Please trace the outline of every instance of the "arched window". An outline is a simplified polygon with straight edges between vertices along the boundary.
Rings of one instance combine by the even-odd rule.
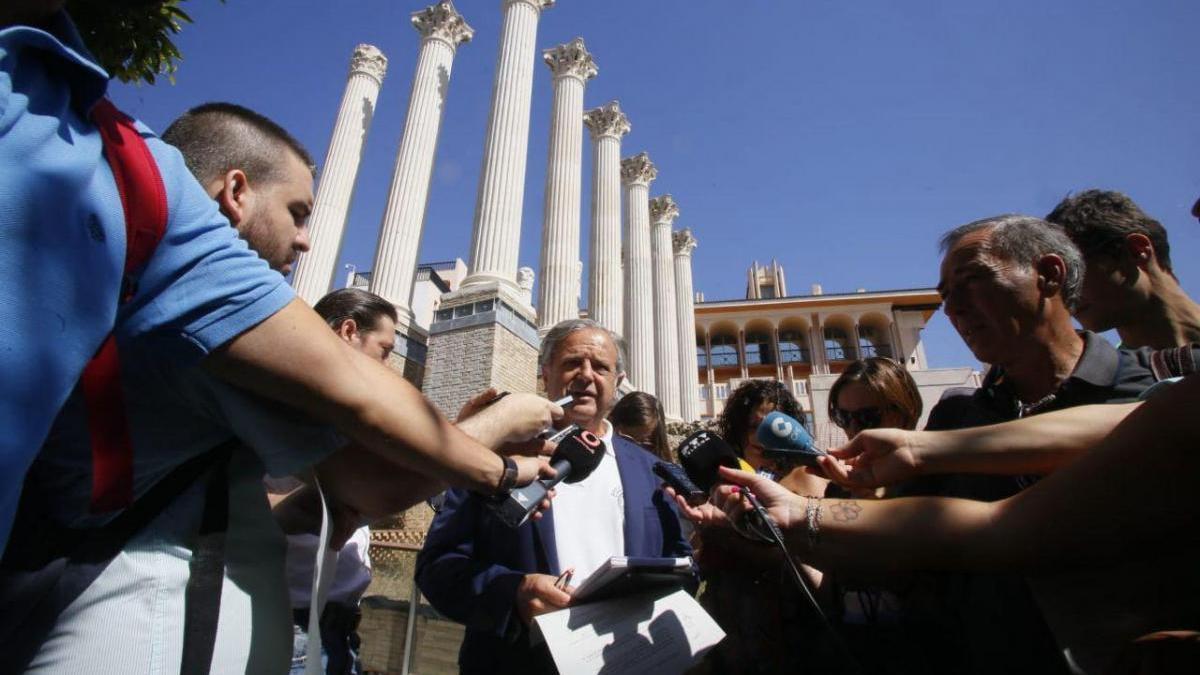
[[[824,329],[825,347],[828,361],[851,361],[856,359],[852,343],[847,334],[842,328],[830,326]]]
[[[739,365],[737,343],[736,337],[731,334],[713,334],[710,339],[712,348],[711,355],[711,362],[714,367],[729,366],[735,366]]]
[[[859,325],[859,345],[862,358],[881,357],[892,358],[892,353],[889,342],[884,336],[884,332],[877,327],[868,325]]]
[[[774,359],[773,351],[771,347],[771,339],[768,333],[760,331],[754,331],[746,334],[746,360],[748,365],[774,364]]]
[[[798,330],[782,330],[779,335],[779,352],[780,362],[784,364],[809,362],[810,358],[803,333]]]

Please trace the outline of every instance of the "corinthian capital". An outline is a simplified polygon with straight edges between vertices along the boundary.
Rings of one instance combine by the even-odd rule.
[[[614,100],[604,105],[585,112],[583,118],[584,123],[591,133],[594,140],[604,136],[612,136],[619,139],[631,130],[631,126],[627,117],[621,110],[618,102]]]
[[[530,5],[540,12],[553,6],[556,0],[502,0],[502,6],[506,7],[511,4],[522,3]]]
[[[634,156],[621,160],[621,178],[623,183],[629,185],[639,184],[648,186],[657,176],[657,170],[645,151]]]
[[[690,228],[685,228],[672,233],[673,248],[675,256],[690,256],[697,245],[697,241],[692,234]]]
[[[435,39],[440,40],[455,48],[460,44],[470,41],[474,35],[474,31],[465,21],[463,17],[449,0],[444,0],[419,11],[413,13],[411,19],[412,24],[424,39]]]
[[[581,80],[585,81],[596,76],[598,69],[592,56],[587,50],[582,38],[578,37],[570,42],[543,51],[543,59],[555,78],[564,77],[575,77]]]
[[[386,73],[388,60],[378,48],[369,44],[360,44],[355,49],[352,56],[350,72],[366,74],[381,83]]]
[[[649,214],[652,223],[665,222],[669,225],[679,216],[679,209],[671,194],[666,194],[649,200]]]

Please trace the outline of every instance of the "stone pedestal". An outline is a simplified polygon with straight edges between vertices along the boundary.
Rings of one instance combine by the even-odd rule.
[[[657,170],[645,152],[621,161],[621,177],[625,190],[625,256],[623,260],[625,299],[624,336],[628,342],[630,355],[628,376],[634,386],[651,394],[656,392],[654,353],[654,312],[651,244],[648,199],[649,184],[657,177]]]
[[[494,281],[513,287],[517,269],[524,190],[536,33],[541,11],[553,5],[553,0],[504,0],[498,60],[481,169],[472,236],[468,276],[464,281],[463,286],[484,285]]]
[[[362,149],[372,122],[377,99],[387,67],[387,59],[377,47],[361,43],[354,51],[347,83],[337,115],[325,160],[320,169],[320,179],[309,224],[311,250],[300,255],[296,264],[292,282],[297,294],[312,306],[330,290],[362,154]]]
[[[669,421],[677,421],[681,419],[679,359],[679,338],[673,258],[673,250],[671,226],[679,214],[679,209],[670,194],[655,198],[649,202],[651,230],[653,300],[654,316],[655,392],[663,406],[664,412]]]
[[[409,101],[409,105],[381,227],[371,279],[370,290],[391,302],[396,308],[402,325],[412,325],[411,298],[437,145],[450,75],[457,46],[472,39],[473,30],[449,1],[442,1],[412,15],[412,24],[421,36],[421,45]]]
[[[476,394],[490,386],[502,391],[519,392],[535,392],[537,388],[537,354],[540,343],[532,311],[521,301],[517,291],[502,282],[476,284],[445,295],[430,327],[423,393],[448,417],[453,418],[464,403]]]
[[[584,116],[584,123],[590,131],[593,142],[593,158],[588,312],[590,318],[618,334],[624,334],[624,285],[621,266],[621,176],[620,153],[621,139],[630,129],[630,123],[615,100],[605,105],[588,111]]]
[[[553,76],[553,101],[544,203],[538,311],[538,325],[543,331],[564,320],[577,318],[579,314],[577,266],[580,250],[580,230],[583,96],[586,81],[596,75],[597,68],[581,37],[545,51],[543,57]]]
[[[674,271],[676,298],[675,306],[677,319],[680,381],[680,414],[684,422],[697,421],[700,416],[698,401],[698,367],[695,331],[695,320],[692,266],[692,253],[697,243],[690,230],[685,228],[673,234],[674,262]]]

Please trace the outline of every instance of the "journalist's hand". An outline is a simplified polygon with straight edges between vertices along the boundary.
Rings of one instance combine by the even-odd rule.
[[[550,454],[554,447],[535,439],[539,434],[563,416],[563,409],[550,401],[532,394],[509,394],[497,400],[494,395],[487,399],[492,402],[481,407],[474,403],[484,395],[478,396],[466,405],[463,412],[456,423],[463,431],[489,447],[500,450],[506,454]]]
[[[524,623],[528,625],[535,616],[567,607],[570,603],[571,597],[569,588],[565,590],[555,587],[556,577],[544,574],[532,573],[526,575],[518,587],[516,597],[516,608],[519,616]]]
[[[672,488],[664,484],[662,488],[666,494],[674,500],[681,515],[694,524],[701,527],[729,527],[730,524],[725,512],[710,502],[706,502],[697,506],[692,506]]]
[[[793,527],[804,525],[805,509],[804,498],[791,492],[768,478],[747,472],[720,467],[720,477],[724,484],[714,487],[713,500],[725,513],[730,520],[736,521],[751,509],[749,502],[740,491],[741,487],[749,488],[781,529],[786,530]]]
[[[538,456],[521,456],[513,458],[517,465],[518,472],[517,476],[516,487],[527,485],[536,479],[547,478],[554,478],[557,474],[556,470],[552,467],[546,457]],[[552,488],[546,498],[539,505],[537,510],[531,515],[532,519],[537,520],[543,517],[544,512],[551,507],[551,501],[556,493]]]
[[[908,480],[920,474],[921,465],[920,432],[897,429],[873,429],[863,431],[845,445],[830,450],[831,457],[823,457],[818,460],[826,476],[835,482],[851,489],[884,487]]]

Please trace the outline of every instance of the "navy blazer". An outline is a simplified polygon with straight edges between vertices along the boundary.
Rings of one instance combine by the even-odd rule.
[[[533,664],[545,661],[545,650],[529,648],[528,632],[515,612],[516,590],[526,573],[560,574],[554,531],[554,508],[549,509],[540,520],[527,522],[515,530],[497,521],[475,493],[453,488],[431,524],[423,549],[417,555],[416,582],[424,595],[438,612],[466,626],[466,634],[460,650],[459,662],[462,672],[537,672]],[[651,470],[658,458],[614,432],[612,442],[624,493],[624,547],[627,556],[688,557],[693,551],[683,535],[673,501],[659,489],[660,482]]]

